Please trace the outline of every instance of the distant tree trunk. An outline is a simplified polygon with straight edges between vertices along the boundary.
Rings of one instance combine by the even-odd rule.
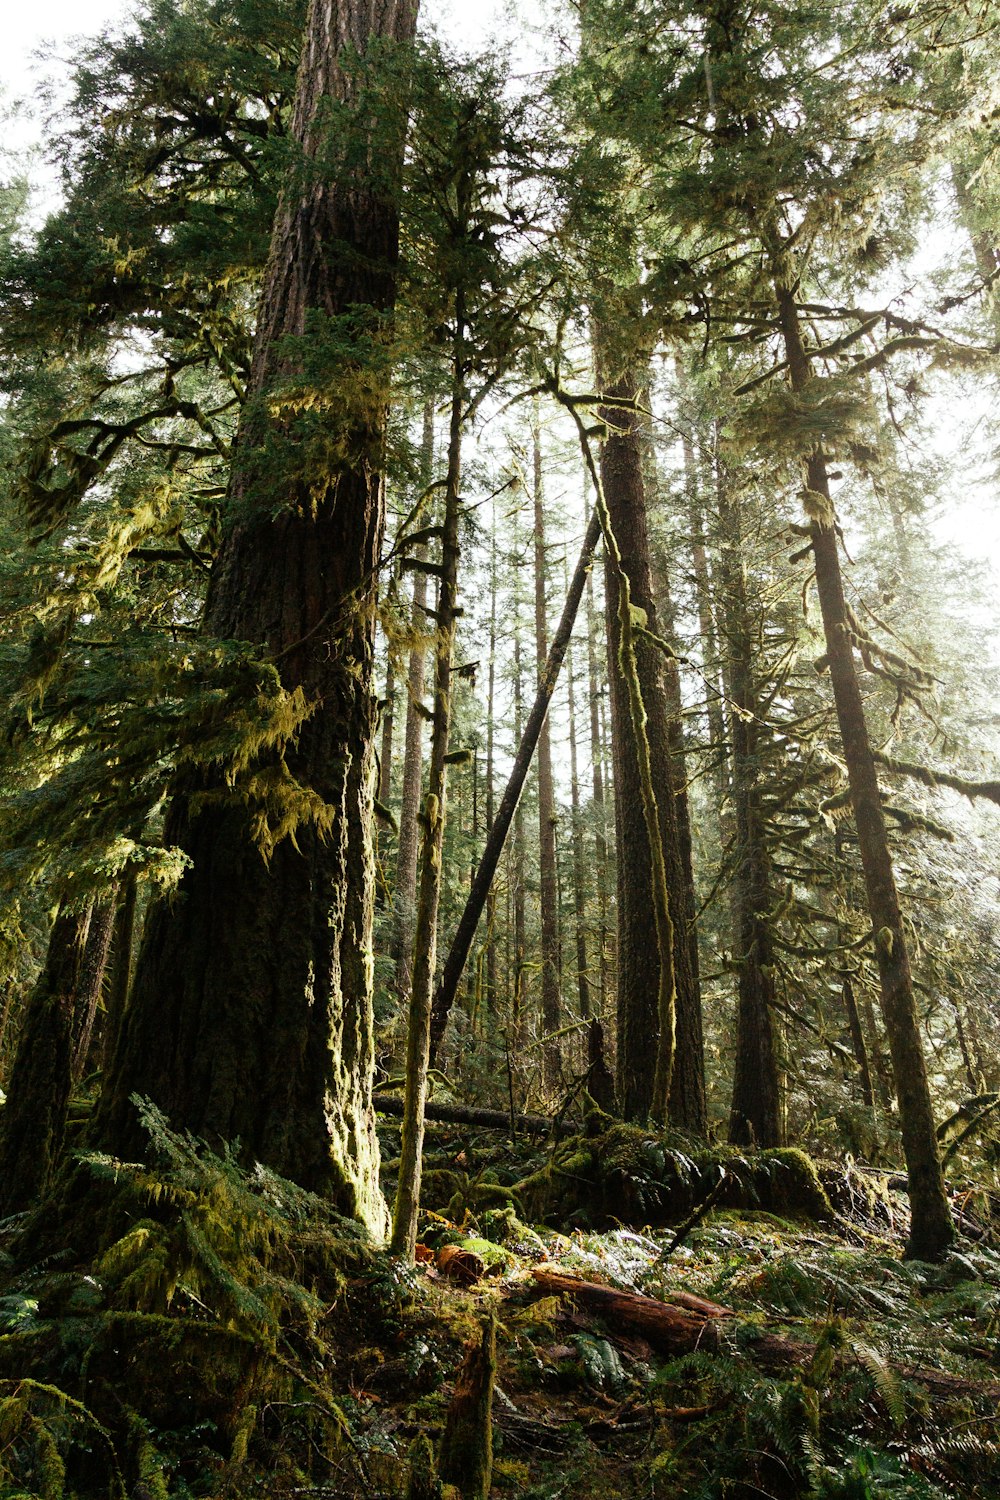
[[[588,966],[586,919],[586,898],[587,888],[585,856],[582,825],[573,658],[571,648],[567,652],[566,672],[569,718],[569,735],[571,792],[573,896],[577,988],[580,1018],[590,1021],[592,1014],[592,1007]]]
[[[523,806],[519,797],[514,815],[513,877],[514,943],[513,989],[511,1011],[511,1029],[515,1052],[519,1053],[522,1042],[525,1016],[527,943],[526,916],[526,841]],[[518,602],[515,597],[514,626],[514,716],[515,738],[519,745],[523,735],[523,706],[522,651]]]
[[[863,1101],[870,1110],[875,1108],[875,1097],[865,1038],[851,976],[846,973],[843,977],[842,992],[855,1059],[858,1069]]]
[[[384,807],[388,805],[391,794],[396,685],[393,649],[390,642],[388,649],[384,697],[384,705],[382,711],[382,733],[377,797]]]
[[[735,819],[731,897],[734,957],[737,965],[737,1023],[733,1089],[728,1136],[732,1144],[769,1148],[783,1143],[781,1098],[774,1027],[775,1004],[774,959],[769,914],[772,904],[772,879],[760,780],[760,762],[763,732],[754,675],[755,641],[739,520],[720,453],[716,452],[716,479],[720,534],[720,588],[726,647],[725,672],[728,690],[731,791]]]
[[[941,1163],[901,911],[890,852],[876,765],[871,748],[854,655],[852,630],[843,591],[838,537],[825,457],[818,447],[805,462],[805,480],[809,503],[811,541],[831,679],[856,824],[880,978],[880,997],[894,1073],[911,1208],[910,1257],[937,1260],[947,1251],[955,1236]],[[803,342],[794,291],[794,276],[778,261],[773,270],[780,326],[793,390],[803,391],[812,379],[809,357]]]
[[[561,1023],[561,1001],[559,971],[559,913],[556,847],[556,818],[549,722],[546,716],[540,730],[537,749],[541,947],[542,1027],[547,1038],[553,1038]],[[536,661],[539,681],[543,681],[548,655],[545,539],[541,440],[537,413],[532,429],[533,451],[533,515]],[[544,1081],[547,1089],[552,1093],[560,1087],[562,1070],[559,1039],[549,1039],[543,1046]]]
[[[594,602],[593,575],[591,570],[587,582],[588,691],[590,714],[590,733],[595,840],[596,878],[598,903],[599,981],[599,1014],[602,1018],[607,1012],[609,863],[604,782],[604,744],[600,719],[600,689],[597,666],[596,637],[599,617]]]
[[[497,575],[496,516],[494,508],[491,543],[489,657],[488,667],[485,813],[487,831],[493,828],[496,814],[495,799],[495,698],[498,582]],[[497,897],[495,880],[491,880],[486,906],[485,995],[487,1013],[490,1023],[495,1020],[497,1000],[497,958],[496,917]]]
[[[72,1085],[73,1029],[81,988],[92,906],[75,912],[60,906],[50,931],[46,961],[30,995],[19,1035],[0,1127],[0,1218],[31,1208],[48,1186],[60,1158]]]
[[[79,979],[73,1025],[73,1042],[71,1076],[71,1083],[74,1088],[79,1084],[86,1070],[91,1051],[91,1045],[107,969],[115,917],[117,892],[113,891],[111,895],[93,905]]]
[[[630,688],[618,666],[609,666],[618,884],[618,1028],[617,1085],[619,1103],[626,1119],[643,1120],[661,1105],[654,1099],[659,1049],[674,1039],[663,1037],[660,1012],[661,966],[668,966],[663,981],[673,990],[675,1011],[700,1006],[684,919],[684,875],[675,805],[663,656],[647,637],[638,636],[635,646],[638,682],[645,713],[652,785],[672,922],[671,952],[661,953],[651,917],[655,903],[650,842]],[[601,477],[612,528],[630,587],[632,607],[643,612],[649,633],[656,633],[639,418],[628,406],[638,396],[635,381],[628,375],[606,389],[608,434],[601,453]],[[618,606],[619,580],[609,557],[606,572],[609,663],[619,662],[622,633]],[[703,1112],[688,1124],[697,1131],[705,1126]]]
[[[395,881],[396,933],[394,948],[397,968],[397,987],[401,996],[408,999],[411,988],[413,925],[416,900],[419,829],[418,822],[423,776],[423,717],[421,713],[425,684],[426,648],[422,640],[427,630],[427,574],[421,566],[426,558],[426,546],[415,550],[411,626],[415,639],[409,655],[402,795]],[[434,407],[429,398],[424,404],[420,478],[423,491],[429,490],[433,475],[434,441]]]
[[[420,1193],[425,1104],[431,1042],[431,1024],[447,794],[449,742],[453,709],[453,664],[458,612],[457,597],[461,503],[462,426],[465,398],[465,344],[466,324],[462,291],[456,296],[453,372],[437,620],[433,714],[430,741],[427,791],[423,804],[414,941],[412,988],[408,1019],[405,1093],[397,1190],[393,1213],[391,1250],[412,1262],[416,1241]]]
[[[285,687],[317,705],[284,758],[291,773],[337,815],[328,834],[306,821],[264,861],[245,809],[226,798],[223,773],[177,788],[166,819],[165,842],[180,846],[191,860],[176,900],[159,902],[147,921],[129,1009],[97,1119],[97,1141],[131,1157],[145,1146],[129,1096],[150,1095],[175,1125],[217,1143],[239,1138],[244,1154],[333,1199],[380,1233],[385,1224],[371,1094],[374,1061],[371,946],[374,878],[371,826],[374,786],[373,605],[384,520],[383,470],[388,384],[373,394],[369,335],[382,351],[385,316],[393,307],[398,263],[398,202],[392,184],[401,169],[405,122],[384,97],[372,111],[371,98],[339,64],[342,53],[370,56],[373,46],[408,44],[414,36],[417,0],[312,0],[308,13],[290,135],[308,158],[327,153],[330,106],[343,106],[354,137],[338,170],[306,174],[288,190],[278,210],[258,320],[248,402],[242,418],[221,550],[212,572],[204,624],[209,637],[255,643],[276,666]],[[356,405],[348,377],[338,382],[321,417],[296,414],[304,375],[292,340],[321,339],[328,321],[347,338],[363,371]]]
[[[520,678],[520,642],[518,616],[515,610],[515,726],[518,733],[518,743],[511,772],[491,828],[435,994],[432,1031],[432,1057],[436,1054],[472,943],[513,820],[517,836],[517,816],[520,811],[520,799],[567,649],[600,529],[599,518],[595,510],[585,534],[582,548],[530,713],[523,729]]]

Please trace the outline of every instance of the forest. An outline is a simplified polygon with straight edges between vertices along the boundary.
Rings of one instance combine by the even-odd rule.
[[[1000,5],[990,0],[559,0],[507,13],[506,35],[482,46],[419,0],[139,0],[115,28],[75,42],[65,85],[48,96],[43,159],[0,146],[0,1496],[7,1500],[682,1500],[989,1500],[1000,1493],[1000,142]]]

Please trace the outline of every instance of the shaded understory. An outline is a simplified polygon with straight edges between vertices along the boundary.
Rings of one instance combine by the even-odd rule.
[[[906,1206],[887,1180],[842,1166],[813,1168],[799,1153],[695,1153],[627,1128],[551,1146],[519,1147],[493,1133],[436,1129],[430,1137],[421,1265],[404,1272],[321,1202],[264,1171],[251,1175],[177,1137],[152,1113],[147,1119],[162,1165],[150,1172],[94,1158],[81,1165],[43,1221],[6,1224],[0,1301],[0,1495],[151,1500],[214,1496],[397,1497],[441,1494],[418,1439],[440,1444],[465,1348],[497,1317],[491,1494],[527,1497],[837,1497],[995,1495],[1000,1484],[1000,1266],[986,1194],[961,1202],[968,1238],[940,1267],[901,1262]],[[609,1312],[607,1293],[563,1295],[565,1275],[625,1292]],[[390,1187],[394,1126],[381,1130]]]

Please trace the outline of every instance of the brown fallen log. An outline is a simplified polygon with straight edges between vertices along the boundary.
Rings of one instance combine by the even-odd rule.
[[[697,1350],[713,1352],[733,1346],[736,1329],[741,1333],[740,1352],[767,1373],[786,1371],[791,1367],[809,1365],[815,1353],[815,1346],[766,1331],[740,1319],[734,1310],[679,1290],[665,1301],[638,1293],[624,1292],[539,1266],[531,1273],[540,1290],[547,1295],[572,1298],[578,1307],[600,1316],[614,1333],[615,1328],[640,1333],[650,1345],[674,1357]],[[994,1400],[1000,1398],[1000,1385],[981,1383],[943,1371],[892,1364],[893,1371],[941,1396],[976,1395]],[[855,1356],[846,1355],[845,1364],[861,1363]]]
[[[429,1101],[425,1107],[425,1115],[428,1120],[439,1123],[465,1125],[486,1129],[511,1130],[511,1117],[509,1113],[470,1106],[437,1104]],[[514,1114],[513,1121],[515,1131],[526,1134],[545,1134],[552,1130],[555,1122],[550,1116],[531,1114]],[[374,1106],[379,1112],[400,1117],[403,1112],[403,1097],[387,1093],[375,1093]],[[563,1120],[560,1125],[571,1132],[582,1128],[578,1122]]]

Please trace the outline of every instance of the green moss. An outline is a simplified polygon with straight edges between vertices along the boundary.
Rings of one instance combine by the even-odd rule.
[[[661,1226],[680,1222],[708,1197],[722,1174],[723,1182],[715,1200],[720,1206],[763,1210],[824,1223],[832,1221],[833,1209],[812,1159],[798,1149],[781,1149],[745,1154],[726,1147],[689,1153],[674,1147],[669,1138],[632,1125],[617,1124],[592,1142],[575,1138],[557,1145],[545,1167],[519,1183],[516,1190],[526,1218],[560,1226],[601,1227],[614,1223]]]

